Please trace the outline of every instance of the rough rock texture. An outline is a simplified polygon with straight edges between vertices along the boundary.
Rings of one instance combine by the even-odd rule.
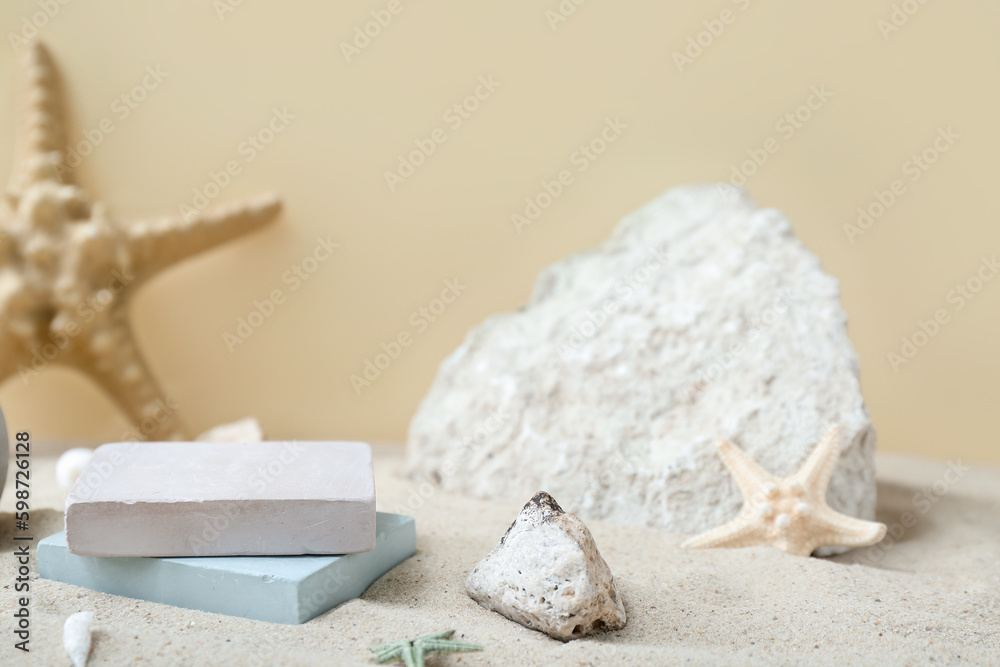
[[[608,242],[550,267],[539,277],[532,300],[517,312],[495,316],[470,332],[464,343],[446,360],[410,426],[407,461],[410,476],[478,497],[513,500],[545,487],[586,517],[694,534],[722,524],[737,515],[743,499],[712,445],[720,437],[735,442],[765,469],[782,478],[795,472],[833,422],[843,427],[843,450],[826,497],[832,508],[851,516],[873,519],[875,503],[874,463],[875,435],[858,386],[858,362],[848,337],[837,281],[823,271],[817,258],[794,237],[789,222],[776,210],[758,208],[742,190],[704,185],[673,189],[622,221]]]
[[[549,494],[540,491],[526,505],[498,544],[473,570],[466,583],[467,594],[483,606],[527,627],[544,632],[555,638],[566,641],[604,630],[623,628],[626,622],[624,605],[609,567],[600,554],[589,530],[579,518],[564,511]]]

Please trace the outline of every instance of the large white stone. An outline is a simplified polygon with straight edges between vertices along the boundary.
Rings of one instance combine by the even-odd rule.
[[[525,626],[565,641],[602,631],[623,628],[627,620],[623,602],[609,567],[600,554],[591,533],[579,518],[564,511],[549,494],[540,491],[526,505],[497,545],[472,571],[466,583],[467,594],[483,606]]]
[[[736,442],[766,469],[782,477],[798,469],[832,422],[843,426],[844,448],[827,496],[835,510],[864,519],[873,519],[875,503],[874,432],[858,386],[858,360],[848,338],[836,280],[824,272],[816,256],[794,237],[790,224],[778,210],[758,208],[742,191],[710,185],[673,189],[622,221],[606,243],[556,264],[541,274],[530,302],[516,312],[495,316],[470,332],[463,344],[446,359],[410,426],[407,469],[415,479],[427,479],[451,491],[511,501],[544,487],[583,516],[692,534],[720,525],[737,514],[743,498],[712,445],[720,437]]]

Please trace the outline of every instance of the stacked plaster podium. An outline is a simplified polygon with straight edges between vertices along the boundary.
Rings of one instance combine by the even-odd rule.
[[[39,576],[104,592],[205,611],[288,624],[303,623],[337,605],[361,595],[371,583],[416,552],[415,524],[411,517],[376,512],[371,448],[357,442],[253,442],[249,443],[135,442],[100,446],[69,493],[66,503],[66,530],[40,541],[37,552]]]

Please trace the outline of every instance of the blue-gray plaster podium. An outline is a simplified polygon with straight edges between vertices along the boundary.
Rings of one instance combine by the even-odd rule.
[[[39,541],[36,554],[38,572],[41,577],[113,594],[192,609],[284,624],[301,624],[340,604],[358,597],[374,582],[394,567],[416,553],[415,523],[412,517],[378,512],[376,520],[376,545],[373,551],[336,556],[245,556],[162,558],[77,556],[67,550],[64,531]]]

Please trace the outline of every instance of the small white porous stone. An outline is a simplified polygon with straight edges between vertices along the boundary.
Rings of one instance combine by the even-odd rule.
[[[624,605],[610,569],[600,554],[591,533],[579,518],[564,511],[548,493],[540,492],[529,501],[496,547],[474,568],[466,583],[467,593],[481,605],[525,626],[565,641],[602,631],[623,628],[627,620]]]
[[[57,461],[56,470],[56,476],[59,486],[64,489],[70,489],[79,477],[80,474],[93,455],[94,451],[88,448],[73,448],[63,453]]]
[[[91,625],[93,618],[93,612],[79,612],[71,615],[65,620],[63,638],[64,648],[75,667],[85,667],[88,660],[91,647]]]
[[[260,424],[253,416],[244,419],[214,427],[197,436],[196,441],[219,442],[258,442],[263,440],[263,432]]]

